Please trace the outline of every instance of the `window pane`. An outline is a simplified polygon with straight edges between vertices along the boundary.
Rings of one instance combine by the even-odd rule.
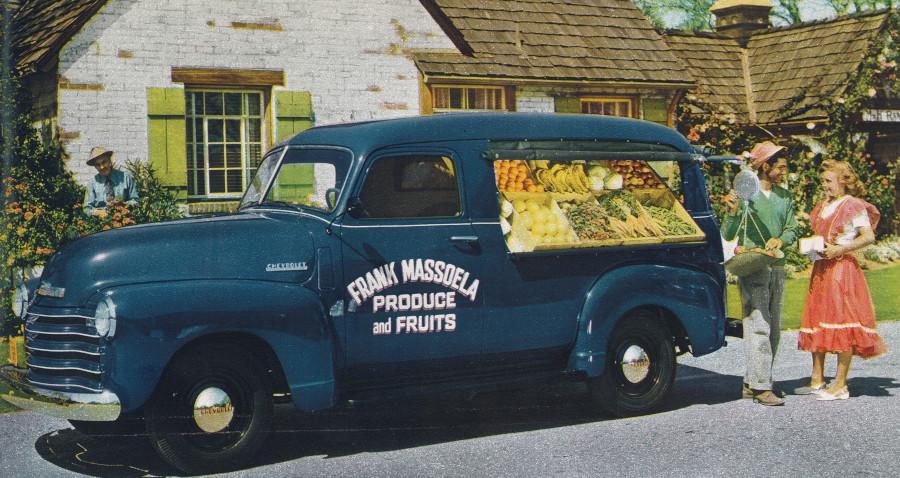
[[[246,121],[247,127],[246,141],[251,142],[261,142],[261,121],[257,119],[250,119]]]
[[[246,99],[247,109],[247,115],[254,116],[261,116],[261,95],[257,94],[249,93],[245,95]]]
[[[464,102],[463,89],[459,88],[449,88],[449,108],[454,109],[464,109]]]
[[[230,144],[226,146],[226,167],[231,168],[241,168],[242,164],[241,150],[242,148],[240,144]]]
[[[186,115],[191,116],[195,113],[194,112],[193,106],[195,93],[190,93],[190,92],[185,95],[186,105],[185,104],[186,111]]]
[[[223,93],[205,93],[205,115],[223,115]]]
[[[256,169],[259,163],[261,157],[262,149],[262,145],[258,144],[250,144],[247,148],[247,165],[248,169],[252,171]]]
[[[197,195],[195,184],[194,185],[195,179],[195,174],[193,170],[188,170],[187,173],[188,182],[187,187],[188,191],[188,195]]]
[[[379,159],[367,173],[360,196],[360,200],[371,218],[453,217],[460,213],[460,202],[458,186],[453,163],[449,158],[429,155],[411,155]]]
[[[242,112],[241,104],[242,102],[242,93],[224,93],[224,114],[231,116],[240,116]]]
[[[241,142],[241,120],[237,119],[226,119],[225,122],[225,142]]]
[[[197,183],[197,187],[196,194],[199,195],[204,195],[207,193],[206,188],[206,180],[204,172],[198,172],[196,176]]]
[[[202,118],[196,118],[194,121],[194,134],[195,132],[194,141],[197,143],[202,143],[205,141],[204,136],[204,123]]]
[[[224,138],[224,120],[218,119],[208,119],[208,142],[213,143],[223,142]]]
[[[189,143],[186,147],[187,167],[188,169],[192,169],[196,168],[194,161],[195,154],[194,153],[195,148],[194,145]]]
[[[209,147],[209,168],[225,168],[224,145],[218,144],[214,145],[212,143]]]
[[[470,88],[468,91],[468,109],[484,109],[484,102],[483,91],[479,89],[474,88]]]
[[[203,145],[198,145],[195,151],[196,153],[195,160],[197,170],[205,168],[205,153]]]
[[[227,172],[227,193],[238,193],[242,192],[243,184],[243,176],[241,170],[235,170]]]
[[[226,193],[225,170],[210,170],[209,173],[209,190],[210,194],[222,193]]]
[[[449,108],[449,92],[448,88],[442,87],[437,87],[433,89],[434,101],[434,108],[443,109]]]

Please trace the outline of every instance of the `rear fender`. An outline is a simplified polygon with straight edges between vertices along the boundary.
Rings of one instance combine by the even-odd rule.
[[[115,303],[117,319],[115,336],[104,350],[104,379],[111,378],[113,383],[104,384],[120,396],[125,412],[141,406],[149,397],[169,362],[176,353],[200,339],[220,334],[256,336],[265,342],[277,356],[296,406],[302,410],[316,410],[331,407],[334,402],[334,375],[332,334],[321,302],[313,291],[293,284],[255,281],[205,280],[140,284],[119,287],[100,291],[92,304],[107,296]]]
[[[577,337],[569,362],[569,369],[586,372],[591,377],[599,376],[603,372],[608,339],[615,324],[630,311],[642,307],[662,308],[671,312],[684,328],[689,338],[692,352],[695,356],[704,355],[720,348],[724,341],[724,293],[722,287],[710,276],[702,272],[678,267],[650,264],[625,266],[607,273],[600,277],[588,293],[579,319]]]

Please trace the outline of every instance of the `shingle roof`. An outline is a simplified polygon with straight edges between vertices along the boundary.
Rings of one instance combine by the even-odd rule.
[[[753,80],[753,95],[757,110],[759,122],[766,123],[778,120],[802,120],[825,116],[824,110],[814,105],[821,105],[823,99],[836,97],[843,93],[848,78],[857,71],[864,57],[870,41],[881,31],[890,15],[885,12],[841,18],[831,21],[766,32],[752,37],[747,46],[750,62],[750,70]],[[781,111],[796,102],[790,110]]]
[[[790,121],[799,122],[826,117],[820,105],[824,99],[835,99],[843,93],[847,80],[860,66],[869,45],[869,40],[875,38],[886,25],[890,13],[881,11],[780,28],[770,28],[752,36],[743,50],[736,40],[709,33],[669,31],[665,37],[668,44],[683,61],[700,84],[696,94],[701,100],[714,107],[739,114],[743,122],[751,122],[750,112],[755,111],[755,122],[763,124]],[[746,65],[752,91],[748,101],[744,70]]]
[[[428,76],[515,78],[594,82],[631,82],[692,84],[693,80],[684,66],[630,0],[420,0],[457,46],[459,53],[416,53],[415,60],[420,69]]]
[[[23,0],[12,21],[14,33],[14,46],[18,54],[17,67],[25,74],[46,70],[58,61],[58,53],[62,48],[106,4],[108,0]]]
[[[664,37],[671,49],[680,57],[699,84],[694,93],[705,102],[721,107],[723,112],[736,114],[743,118],[749,117],[741,48],[734,40],[711,34],[689,32],[671,31]]]

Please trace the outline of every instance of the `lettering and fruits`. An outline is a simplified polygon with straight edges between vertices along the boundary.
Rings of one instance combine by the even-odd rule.
[[[523,225],[532,235],[536,244],[564,244],[576,242],[570,225],[567,219],[562,215],[554,214],[549,205],[543,204],[538,199],[516,199],[512,203]]]

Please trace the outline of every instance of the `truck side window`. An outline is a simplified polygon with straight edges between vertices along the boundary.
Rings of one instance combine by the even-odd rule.
[[[364,217],[372,219],[403,218],[455,217],[461,213],[461,206],[458,179],[454,162],[448,157],[436,155],[405,155],[381,158],[374,163],[367,173],[359,198],[365,212]]]

